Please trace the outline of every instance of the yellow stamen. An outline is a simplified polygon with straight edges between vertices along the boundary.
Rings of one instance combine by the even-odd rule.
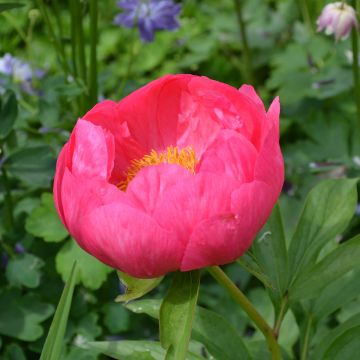
[[[189,147],[180,150],[176,147],[170,146],[164,151],[159,153],[155,150],[153,150],[148,154],[144,156],[140,159],[136,159],[132,160],[130,165],[126,172],[126,177],[117,185],[121,190],[125,191],[129,183],[136,175],[141,169],[147,166],[156,165],[163,163],[172,164],[176,164],[181,166],[188,170],[195,175],[195,167],[198,162],[195,155],[195,151]]]

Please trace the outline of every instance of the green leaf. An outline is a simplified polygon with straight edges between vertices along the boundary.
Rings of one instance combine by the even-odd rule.
[[[163,360],[165,355],[165,351],[161,346],[159,342],[152,341],[138,340],[124,340],[122,341],[116,341],[90,342],[86,343],[86,346],[92,349],[97,350],[106,355],[115,359],[124,360]]]
[[[360,280],[359,282],[360,271],[351,271],[333,282],[322,291],[316,299],[314,299],[315,302],[313,306],[312,311],[317,320],[324,318],[338,309],[343,307],[359,296],[360,292]]]
[[[41,274],[40,270],[44,264],[43,260],[31,254],[26,253],[10,260],[6,269],[6,276],[10,284],[17,286],[23,285],[30,288],[36,288],[40,283]]]
[[[294,300],[313,298],[317,296],[324,288],[351,270],[359,268],[360,264],[359,260],[360,256],[360,234],[350,240],[338,246],[338,247],[316,264],[308,268],[300,274],[289,290],[290,298]]]
[[[334,341],[326,352],[323,359],[326,360],[353,360],[355,354],[359,354],[360,350],[360,344],[359,340],[360,336],[360,326],[357,326],[346,331]]]
[[[197,307],[193,327],[193,339],[201,342],[215,359],[222,360],[243,360],[250,359],[250,356],[246,347],[241,337],[234,327],[229,323],[220,315],[212,311],[203,308]]]
[[[55,168],[55,159],[51,154],[52,152],[50,146],[36,146],[38,147],[23,148],[13,153],[5,159],[4,165],[9,172],[14,176],[18,177],[21,181],[31,187],[37,186],[40,187],[49,187]]]
[[[99,288],[105,281],[108,275],[113,269],[105,265],[98,260],[81,249],[73,239],[70,239],[61,249],[57,255],[55,260],[56,264],[56,268],[58,272],[62,277],[64,281],[68,278],[71,269],[70,269],[69,265],[76,261],[79,274],[77,281],[82,283],[87,288],[95,290]]]
[[[305,204],[289,248],[289,263],[291,267],[292,280],[306,267],[314,263],[320,251],[328,241],[334,238],[346,228],[354,213],[357,200],[357,193],[356,189],[357,179],[330,179],[322,182],[310,191],[306,199]]]
[[[161,346],[159,342],[143,340],[124,340],[120,341],[113,341],[91,342],[86,343],[85,346],[89,348],[100,352],[103,354],[115,359],[124,360],[164,360],[166,355],[165,351]],[[187,355],[186,360],[203,360],[202,357],[190,351]]]
[[[68,233],[66,229],[61,222],[55,208],[53,195],[50,193],[43,193],[41,197],[41,202],[40,206],[36,207],[29,216],[26,221],[25,227],[28,232],[37,237],[43,238],[46,242],[57,242],[61,241],[67,237]]]
[[[282,294],[286,291],[288,283],[288,259],[285,235],[280,206],[277,204],[273,209],[272,213],[264,230],[269,231],[269,236],[264,235],[259,240],[254,242],[251,248],[256,261],[262,271],[271,281],[276,290],[281,294]]]
[[[103,306],[102,310],[104,314],[104,318],[103,319],[104,323],[108,329],[112,334],[118,334],[125,331],[129,330],[130,324],[130,318],[129,313],[124,307],[119,304],[115,303],[108,303]]]
[[[39,324],[51,316],[54,310],[52,305],[40,301],[36,295],[32,294],[23,295],[17,289],[3,289],[0,293],[0,334],[16,338],[25,341],[34,341],[40,338],[43,333],[43,327]]]
[[[189,342],[191,335],[192,326],[200,284],[200,275],[199,271],[192,271],[190,272],[179,272],[175,273],[173,282],[160,307],[160,340],[162,345],[166,352],[165,360],[182,360],[186,358]]]
[[[13,9],[16,8],[23,7],[24,5],[25,4],[17,3],[0,3],[0,12]]]
[[[146,314],[155,319],[159,319],[159,315],[161,303],[161,300],[153,299],[145,299],[143,300],[139,300],[130,302],[125,304],[124,307],[137,314]]]
[[[348,334],[351,333],[353,329],[357,335],[357,341],[356,341],[359,345],[359,333],[358,333],[360,326],[360,313],[359,313],[343,323],[338,326],[325,335],[321,340],[316,346],[310,357],[312,360],[325,359],[325,357],[329,352],[334,351],[332,355],[336,355],[336,349],[342,347],[344,343],[344,339],[349,339],[349,345],[353,345],[352,336]],[[342,358],[345,359],[354,360],[354,354],[357,354],[359,352],[359,348],[356,353],[352,353],[353,357],[351,358]],[[330,360],[328,356],[326,358]],[[339,340],[339,342],[336,341]]]
[[[74,290],[76,281],[77,273],[77,266],[76,262],[74,262],[69,276],[59,302],[48,334],[41,354],[40,360],[54,360],[61,359],[62,350],[64,337],[71,305]]]
[[[3,355],[2,360],[26,360],[25,354],[24,353],[22,349],[18,344],[13,343],[9,345],[8,345],[5,350]]]
[[[18,109],[16,96],[14,92],[8,89],[3,96],[2,102],[2,106],[0,105],[0,139],[4,139],[8,136],[12,129],[18,114]],[[0,13],[1,11],[1,6],[4,4],[0,4]]]
[[[198,306],[196,308],[192,331],[192,339],[201,342],[215,359],[222,360],[243,360],[250,359],[250,356],[246,347],[240,335],[231,324],[220,315],[212,311],[211,311]],[[125,305],[126,308],[135,313],[145,313],[154,318],[158,319],[161,304],[160,300],[147,299],[129,303]]]
[[[121,282],[126,288],[125,294],[120,295],[114,300],[117,302],[124,302],[139,298],[146,294],[155,288],[162,281],[163,277],[148,279],[143,279],[135,278],[123,272],[117,271],[119,278]]]

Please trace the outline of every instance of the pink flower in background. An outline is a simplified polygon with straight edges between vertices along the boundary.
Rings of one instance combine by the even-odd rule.
[[[133,276],[143,278],[155,277],[179,269],[183,271],[232,262],[247,250],[256,234],[266,221],[280,193],[284,177],[284,166],[279,144],[279,99],[275,99],[267,112],[253,88],[245,84],[238,90],[228,85],[202,77],[190,75],[169,75],[153,82],[136,91],[118,103],[111,101],[101,102],[79,120],[58,158],[54,187],[55,204],[63,223],[82,248],[105,263]]]
[[[337,40],[342,39],[346,39],[350,33],[352,28],[354,27],[358,30],[358,23],[356,15],[354,8],[348,5],[343,2],[334,2],[336,3],[331,3],[325,6],[321,13],[321,14],[317,21],[318,26],[317,31],[323,31],[325,28],[325,33],[328,35],[334,34],[336,39]]]

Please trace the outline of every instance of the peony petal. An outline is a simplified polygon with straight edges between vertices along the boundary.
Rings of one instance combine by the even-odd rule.
[[[266,183],[271,187],[273,192],[272,195],[273,198],[277,198],[281,191],[283,185],[284,179],[284,163],[279,143],[278,132],[277,128],[273,127],[266,138],[262,147],[255,165],[255,169],[254,178],[257,180],[262,181]]]
[[[162,229],[151,217],[139,210],[135,209],[124,204],[117,203],[97,208],[81,220],[80,246],[97,258],[111,266],[136,277],[143,278],[150,278],[160,276],[168,272],[173,271],[179,268],[184,245],[177,238],[173,232]]]
[[[247,250],[256,234],[264,224],[269,215],[274,204],[271,200],[271,188],[264,183],[256,181],[242,185],[236,190],[234,190],[231,196],[231,207],[229,211],[225,213],[221,213],[200,223],[195,227],[185,251],[181,266],[181,271],[188,271],[194,269],[208,266],[225,264],[233,261],[242,255]]]
[[[84,119],[109,131],[113,136],[115,140],[115,152],[114,167],[109,181],[115,184],[119,183],[124,177],[124,175],[132,160],[142,158],[146,151],[131,135],[127,124],[121,116],[118,103],[107,100],[98,104],[86,114],[83,118]]]
[[[164,228],[170,231],[173,230],[177,233],[182,242],[187,243],[195,227],[201,222],[219,214],[228,213],[231,208],[231,191],[241,185],[234,179],[216,174],[208,175],[210,174],[201,173],[182,181],[177,185],[172,187],[163,194],[162,198],[153,214],[154,219]]]
[[[211,146],[207,149],[200,162],[197,168],[197,173],[206,172],[215,173],[219,175],[223,175],[234,178],[240,182],[251,182],[254,177],[254,167],[258,154],[258,153],[253,144],[243,135],[232,130],[222,130]]]
[[[253,86],[245,84],[240,87],[239,92],[246,96],[252,101],[258,105],[262,110],[263,111],[265,111],[265,108],[263,103],[261,99],[258,95]]]
[[[136,91],[125,98],[118,104],[119,114],[120,118],[127,123],[129,131],[134,140],[139,143],[147,154],[152,150],[163,151],[168,146],[176,144],[178,118],[180,110],[180,101],[182,92],[186,90],[186,86],[191,77],[190,75],[168,75],[145,86]]]
[[[115,202],[131,204],[130,202],[126,197],[125,193],[121,191],[115,186],[100,178],[75,177],[68,169],[65,169],[61,185],[61,201],[63,209],[63,215],[66,220],[66,226],[71,235],[76,238],[79,230],[78,224],[82,217],[92,211],[97,207]]]
[[[71,171],[74,176],[82,176],[90,178],[98,178],[107,179],[110,177],[114,161],[114,140],[112,134],[99,126],[94,125],[87,121],[79,119],[74,129],[70,140],[72,151],[72,156]]]
[[[55,207],[57,211],[64,226],[66,227],[66,221],[64,216],[63,209],[61,193],[61,189],[63,176],[66,168],[66,160],[65,158],[68,151],[68,147],[69,147],[68,143],[66,144],[65,144],[60,153],[57,160],[56,167],[54,182],[53,187],[54,199]]]
[[[257,95],[255,98],[251,98],[248,91],[246,96],[240,91],[226,84],[222,83],[203,77],[193,77],[189,83],[189,91],[194,96],[198,96],[204,105],[208,103],[208,108],[212,107],[217,118],[222,127],[235,130],[247,137],[255,146],[258,150],[261,144],[261,140],[264,124],[266,120],[266,114],[263,108],[259,107]]]
[[[157,206],[157,204],[161,202],[163,195],[168,189],[175,185],[180,183],[186,179],[193,176],[189,171],[179,165],[165,164],[159,164],[161,165],[151,166],[143,168],[129,184],[126,192],[130,200],[140,209],[149,214],[152,214]]]

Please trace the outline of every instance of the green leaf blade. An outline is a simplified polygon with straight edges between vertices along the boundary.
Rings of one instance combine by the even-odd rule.
[[[166,351],[166,360],[182,360],[186,359],[189,342],[191,335],[192,325],[198,296],[200,281],[200,275],[199,271],[183,272],[179,272],[174,275],[174,279],[172,284],[160,307],[160,340],[163,347]]]
[[[291,300],[307,299],[316,297],[325,287],[335,281],[348,272],[353,269],[359,269],[360,265],[359,261],[360,255],[360,235],[359,235],[340,245],[318,263],[310,267],[301,273],[293,284],[289,291]]]
[[[69,277],[62,294],[57,308],[47,337],[41,354],[40,360],[61,360],[62,347],[69,314],[72,301],[73,294],[76,282],[77,272],[77,267],[76,262],[74,262]]]
[[[291,266],[290,272],[293,281],[299,273],[310,264],[314,263],[320,251],[325,244],[339,234],[346,228],[354,213],[357,201],[357,194],[356,185],[359,179],[329,179],[322,182],[312,189],[306,199],[305,204],[289,248],[289,263]]]

